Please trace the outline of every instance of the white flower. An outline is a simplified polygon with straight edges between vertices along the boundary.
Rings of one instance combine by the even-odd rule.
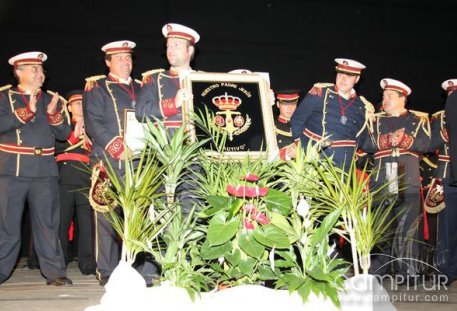
[[[297,206],[297,213],[304,219],[306,218],[309,212],[309,205],[305,198],[303,197],[301,197],[301,198],[298,205]]]
[[[151,203],[151,206],[150,204],[148,212],[149,216],[149,219],[152,223],[155,219],[155,208],[153,203]]]
[[[336,243],[333,243],[331,247],[328,249],[327,253],[327,257],[330,257],[334,252],[336,247]]]
[[[304,235],[300,238],[300,241],[304,246],[308,240],[308,238],[306,234],[302,234]]]
[[[275,267],[274,255],[275,253],[275,247],[273,247],[269,254],[269,258],[271,270],[274,271]]]
[[[224,257],[222,256],[218,258],[218,261],[221,266],[224,262]]]
[[[304,220],[304,225],[305,229],[308,229],[312,224],[311,220],[307,218]]]

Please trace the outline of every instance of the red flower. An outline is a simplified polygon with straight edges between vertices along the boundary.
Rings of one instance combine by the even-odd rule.
[[[243,186],[239,186],[227,185],[227,192],[231,195],[239,197],[247,197],[251,198],[255,197],[260,196],[262,197],[266,195],[268,191],[268,188],[255,186],[256,187]]]
[[[264,213],[258,212],[260,213],[254,214],[252,214],[252,218],[260,223],[264,225],[267,224],[269,224],[269,220]]]
[[[243,208],[243,210],[250,214],[252,219],[262,224],[269,224],[269,220],[268,219],[264,213],[259,212],[253,204],[246,204]]]
[[[243,211],[244,210],[248,213],[257,213],[257,211],[256,207],[252,204],[247,204],[243,207]]]
[[[247,231],[250,231],[254,230],[254,225],[246,219],[244,219],[244,226]]]
[[[260,178],[256,175],[249,173],[245,176],[241,177],[242,180],[250,181],[252,182],[260,180],[258,179]]]

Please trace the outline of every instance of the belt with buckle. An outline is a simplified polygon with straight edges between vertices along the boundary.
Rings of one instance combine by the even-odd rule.
[[[0,144],[0,151],[7,152],[5,153],[21,154],[30,155],[41,156],[45,156],[54,155],[55,149],[54,147],[49,148],[35,147],[29,147],[16,145],[8,144]]]

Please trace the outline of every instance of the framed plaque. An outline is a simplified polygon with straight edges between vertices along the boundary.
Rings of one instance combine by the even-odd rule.
[[[134,109],[124,109],[124,142],[127,146],[131,150],[134,157],[139,156],[146,145],[145,134],[145,127],[148,126],[144,123],[139,122],[136,118]]]
[[[272,97],[268,81],[265,77],[265,73],[250,73],[246,74],[232,73],[220,73],[190,72],[182,79],[182,85],[193,93],[193,101],[185,102],[182,108],[183,112],[183,118],[186,123],[193,120],[188,120],[193,112],[197,113],[205,111],[205,107],[215,115],[211,123],[220,127],[227,137],[223,156],[229,159],[237,159],[248,156],[255,158],[265,154],[274,158],[278,152],[272,108]],[[201,134],[196,126],[190,126],[191,135],[195,138]],[[213,153],[207,145],[208,152]]]

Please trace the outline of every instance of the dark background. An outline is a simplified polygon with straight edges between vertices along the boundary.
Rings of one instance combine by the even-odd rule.
[[[445,93],[440,86],[444,80],[457,77],[456,43],[457,39],[457,0],[428,0],[426,5],[418,5],[416,1],[396,0],[377,1],[373,0],[243,0],[212,0],[208,3],[198,1],[102,0],[0,0],[0,85],[14,83],[11,66],[7,63],[9,58],[19,53],[38,50],[48,54],[46,88],[65,94],[72,89],[84,87],[84,77],[106,73],[101,46],[111,41],[128,39],[136,42],[134,77],[140,79],[143,71],[167,66],[161,27],[168,22],[176,22],[192,27],[201,34],[201,40],[197,45],[198,53],[192,68],[205,71],[224,72],[241,68],[269,73],[273,90],[297,88],[305,92],[316,82],[335,82],[334,57],[354,58],[367,66],[358,85],[358,92],[377,106],[381,98],[380,80],[385,77],[401,80],[413,89],[409,104],[410,108],[433,113],[444,108]]]

